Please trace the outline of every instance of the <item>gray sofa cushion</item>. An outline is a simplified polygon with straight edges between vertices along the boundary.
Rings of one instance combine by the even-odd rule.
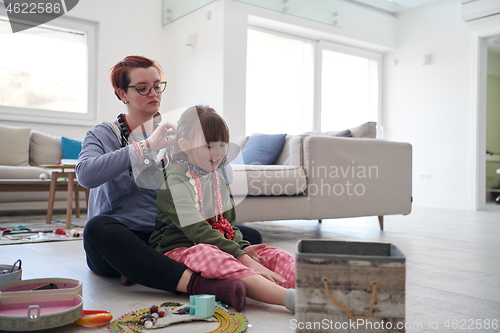
[[[30,147],[30,164],[33,165],[51,164],[55,164],[62,159],[61,137],[47,134],[34,130],[31,132]]]
[[[329,131],[325,132],[313,131],[304,133],[303,135],[318,136],[327,136],[342,137],[365,138],[376,138],[377,130],[377,122],[369,121],[352,128],[344,130],[338,131]]]
[[[30,130],[29,128],[14,127],[4,126],[0,126],[0,142],[5,145],[2,149],[0,156],[0,165],[15,166],[29,166],[29,156]]]
[[[290,164],[289,161],[289,157],[290,143],[293,138],[298,137],[298,135],[287,135],[283,148],[281,152],[278,156],[274,164],[279,165],[286,165]]]
[[[376,128],[377,122],[367,122],[353,128],[340,131],[334,131],[324,132],[312,131],[304,133],[300,135],[287,135],[286,141],[282,151],[277,159],[274,164],[281,165],[285,165],[297,163],[296,161],[292,163],[289,158],[290,154],[290,143],[296,140],[302,136],[324,136],[361,138],[376,138]],[[295,145],[295,149],[299,146]]]
[[[357,138],[376,138],[377,130],[376,125],[378,124],[375,122],[371,121],[362,124],[356,127],[350,129],[351,135],[352,133],[352,137]]]
[[[45,174],[46,179],[50,180],[51,175],[51,171],[49,169],[31,166],[10,166],[0,165],[0,179],[39,179],[41,174]]]
[[[299,166],[279,165],[246,165],[237,164],[232,165],[234,172],[234,182],[231,186],[233,196],[243,196],[247,195],[254,196],[270,196],[299,195],[304,193],[307,187],[307,180],[305,172],[303,168]]]

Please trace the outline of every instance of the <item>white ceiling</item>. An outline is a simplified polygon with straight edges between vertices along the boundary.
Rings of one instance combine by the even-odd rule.
[[[390,12],[395,13],[403,11],[412,8],[421,6],[440,1],[441,0],[351,0],[351,1],[360,3]]]

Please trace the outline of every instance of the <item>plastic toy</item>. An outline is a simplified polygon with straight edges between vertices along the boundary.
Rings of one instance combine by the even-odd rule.
[[[97,310],[83,310],[82,317],[75,321],[75,324],[86,327],[92,327],[106,325],[111,321],[113,317],[109,311]]]
[[[215,295],[190,295],[190,303],[189,308],[190,306],[189,314],[192,315],[203,318],[207,318],[213,316],[215,312]]]

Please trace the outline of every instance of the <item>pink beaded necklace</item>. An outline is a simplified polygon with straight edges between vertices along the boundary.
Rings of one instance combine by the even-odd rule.
[[[187,170],[187,174],[191,179],[190,182],[195,188],[196,195],[195,200],[200,213],[203,218],[211,225],[213,229],[217,230],[223,234],[227,239],[234,239],[234,231],[231,225],[227,219],[223,215],[223,211],[222,198],[220,190],[220,183],[216,172],[212,172],[213,186],[215,190],[214,202],[213,209],[213,216],[207,219],[204,210],[203,190],[202,189],[201,182],[197,173],[191,170]],[[191,181],[193,179],[194,185]]]

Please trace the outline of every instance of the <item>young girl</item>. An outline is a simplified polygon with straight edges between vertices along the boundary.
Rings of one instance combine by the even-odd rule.
[[[268,247],[264,244],[252,245],[244,239],[240,231],[234,224],[236,219],[234,207],[230,198],[226,182],[216,171],[226,155],[229,132],[226,122],[212,108],[197,106],[186,110],[179,119],[174,150],[175,163],[164,170],[165,186],[158,194],[157,203],[156,231],[151,235],[150,242],[151,246],[171,258],[184,264],[189,268],[207,278],[228,279],[239,278],[246,286],[246,296],[267,303],[283,305],[293,313],[295,305],[295,258],[283,250]],[[246,301],[244,296],[239,303],[231,305],[238,311],[244,308]]]

